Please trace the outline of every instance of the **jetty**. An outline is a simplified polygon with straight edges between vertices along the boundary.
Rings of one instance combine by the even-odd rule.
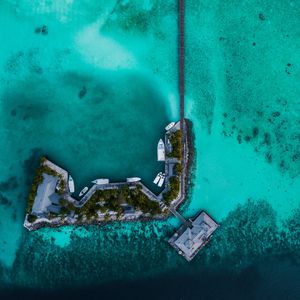
[[[176,209],[186,198],[186,180],[188,164],[188,154],[187,129],[184,114],[185,87],[184,68],[185,33],[184,28],[185,5],[184,0],[179,0],[178,3],[178,50],[179,62],[178,60],[179,80],[180,112],[180,129],[182,133],[182,155],[183,159],[182,166],[183,172],[182,170],[180,181],[180,191],[179,196],[170,207],[169,210],[176,218],[178,218],[183,225],[179,228],[169,240],[170,245],[176,249],[180,255],[181,255],[188,261],[192,260],[196,255],[209,241],[213,233],[219,226],[205,211],[202,211],[193,219],[186,220]]]
[[[178,83],[180,103],[180,120],[172,123],[165,127],[165,136],[159,140],[158,149],[158,161],[163,161],[165,174],[164,187],[158,195],[154,193],[137,177],[132,177],[136,180],[128,180],[121,182],[111,182],[107,179],[100,182],[93,181],[93,186],[79,199],[73,196],[68,185],[68,181],[71,177],[68,172],[46,158],[42,159],[36,174],[29,197],[27,211],[23,226],[29,230],[36,230],[42,227],[47,226],[98,224],[102,222],[121,220],[140,220],[141,218],[162,219],[172,214],[183,224],[169,240],[170,245],[176,249],[180,255],[189,261],[206,245],[219,225],[203,210],[196,217],[186,220],[178,211],[178,207],[185,201],[189,169],[190,152],[190,140],[188,124],[184,117],[185,92],[184,63],[185,40],[184,33],[184,0],[178,0],[178,61],[179,79]]]
[[[187,261],[191,261],[202,248],[208,243],[214,232],[219,226],[208,214],[202,211],[193,219],[189,219],[187,222],[181,215],[180,217],[184,223],[179,229],[169,240],[170,245],[176,249],[180,255],[182,255]],[[172,211],[178,218],[177,211]]]

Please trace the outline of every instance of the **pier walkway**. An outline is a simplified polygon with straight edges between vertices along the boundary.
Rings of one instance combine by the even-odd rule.
[[[183,224],[175,234],[170,238],[169,243],[177,250],[179,254],[183,255],[188,261],[192,260],[195,256],[208,242],[213,233],[219,226],[208,214],[203,211],[194,219],[185,220],[181,214],[176,211],[176,207],[186,198],[185,191],[188,158],[189,154],[186,123],[184,117],[184,0],[179,0],[179,18],[178,22],[179,40],[179,83],[180,105],[180,127],[182,134],[182,165],[183,169],[180,181],[180,198],[172,203],[172,205],[169,209],[170,212],[180,220]]]
[[[175,200],[169,210],[172,214],[180,220],[185,226],[189,226],[191,222],[184,219],[182,215],[176,211],[176,207],[178,207],[185,199],[185,189],[187,168],[188,156],[188,149],[187,145],[188,141],[186,123],[184,117],[184,103],[185,99],[184,95],[185,91],[184,61],[185,44],[184,27],[184,0],[178,0],[178,11],[179,15],[178,22],[178,42],[179,40],[178,49],[178,53],[179,59],[178,63],[179,77],[179,85],[180,107],[180,128],[182,135],[182,146],[183,144],[182,153],[182,166],[183,170],[180,179],[180,193],[179,197]]]
[[[188,141],[186,123],[184,117],[184,105],[185,99],[184,95],[185,91],[184,60],[185,41],[184,22],[184,0],[178,0],[178,10],[179,15],[178,22],[178,36],[179,34],[178,41],[179,41],[178,48],[179,59],[178,63],[179,75],[179,85],[180,107],[180,129],[182,133],[182,146],[183,144],[182,153],[182,166],[183,170],[180,179],[180,196],[173,204],[174,210],[178,206],[184,201],[186,196],[185,193],[185,186],[187,169],[188,155],[188,149],[187,145]]]
[[[60,175],[62,180],[66,183],[69,183],[68,182],[68,172],[62,168],[58,166],[49,160],[47,160],[49,159],[45,160],[44,165],[48,166],[49,168],[53,170],[58,174]],[[67,192],[68,189],[67,184],[66,185],[65,188]]]
[[[185,96],[184,98],[185,90],[185,77],[184,68],[185,64],[184,63],[185,43],[184,20],[185,11],[184,4],[185,4],[184,0],[179,0],[179,18],[178,22],[179,42],[179,84],[180,106],[180,127],[182,134],[182,143],[183,147],[182,151],[183,163],[183,170],[181,178],[181,201],[178,201],[178,204],[184,200],[185,196],[185,184],[186,162],[187,155],[186,151],[185,142],[187,139],[186,126],[184,126],[184,108]]]
[[[191,223],[189,220],[187,220],[177,211],[176,210],[174,207],[170,207],[169,211],[176,217],[180,220],[182,224],[188,227]]]
[[[184,96],[185,90],[184,69],[184,54],[185,46],[184,25],[184,0],[179,0],[179,18],[178,22],[179,42],[179,72],[179,85],[180,105],[180,117],[181,125],[182,125],[184,118]]]

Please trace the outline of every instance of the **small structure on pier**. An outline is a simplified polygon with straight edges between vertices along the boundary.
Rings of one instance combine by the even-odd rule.
[[[209,242],[210,238],[219,225],[206,213],[203,210],[194,220],[186,221],[179,229],[170,239],[169,242],[186,260],[191,261],[202,248]]]

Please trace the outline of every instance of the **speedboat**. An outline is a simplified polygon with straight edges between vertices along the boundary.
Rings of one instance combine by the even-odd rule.
[[[131,182],[137,182],[141,180],[141,178],[137,177],[129,177],[131,178],[127,178],[126,181],[130,183]]]
[[[159,172],[153,181],[154,184],[158,184],[159,180],[160,180],[162,173],[163,172]]]
[[[158,183],[158,187],[162,187],[163,184],[165,179],[165,174],[162,174],[160,177],[160,179]]]
[[[167,131],[174,127],[176,123],[174,122],[172,122],[166,126],[165,129]]]
[[[94,183],[98,185],[108,184],[109,183],[109,179],[97,179],[91,182]]]
[[[79,197],[83,196],[88,190],[88,187],[84,187],[79,194]]]
[[[75,187],[73,177],[72,179],[71,175],[69,175],[68,184],[70,193],[74,193],[75,191]]]
[[[157,160],[160,161],[165,161],[165,147],[164,143],[162,139],[160,139],[157,146]]]

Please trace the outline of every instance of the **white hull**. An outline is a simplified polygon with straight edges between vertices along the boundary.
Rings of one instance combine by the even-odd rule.
[[[165,147],[164,143],[162,139],[160,139],[158,143],[157,150],[157,160],[160,161],[165,161]]]
[[[79,192],[79,197],[80,197],[86,193],[88,191],[88,187],[84,187],[80,193]]]
[[[166,126],[165,129],[167,131],[174,127],[176,123],[174,122],[172,122]]]
[[[73,178],[70,176],[69,175],[68,184],[70,193],[74,193],[75,191],[75,187]]]
[[[125,179],[128,181],[126,182],[137,182],[141,180],[141,178],[137,177],[133,177]]]
[[[162,187],[163,184],[165,179],[165,178],[164,174],[163,177],[162,175],[158,183],[158,187]]]
[[[160,180],[162,173],[163,172],[159,172],[153,181],[154,184],[158,184],[159,180]]]
[[[91,182],[94,183],[98,185],[108,184],[109,182],[109,180],[107,179],[97,179]]]

